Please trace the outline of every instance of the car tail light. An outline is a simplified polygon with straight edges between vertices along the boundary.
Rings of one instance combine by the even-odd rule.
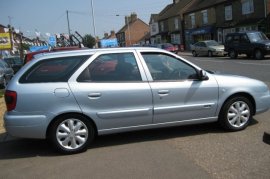
[[[7,111],[11,111],[15,109],[16,108],[17,98],[17,93],[14,91],[9,91],[8,89],[5,93],[5,99],[7,110]]]

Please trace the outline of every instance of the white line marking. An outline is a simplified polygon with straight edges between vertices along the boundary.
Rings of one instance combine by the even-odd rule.
[[[211,60],[204,60],[198,59],[194,59],[194,60],[202,62],[222,62],[220,63],[225,62],[223,61],[217,60],[219,61]]]
[[[262,66],[266,65],[269,66],[270,64],[264,63],[259,64],[257,63],[252,63],[238,62],[233,62],[235,63],[247,65],[255,65]]]

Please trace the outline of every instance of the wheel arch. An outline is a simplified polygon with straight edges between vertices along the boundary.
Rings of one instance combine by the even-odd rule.
[[[251,102],[253,110],[251,111],[253,112],[252,115],[255,115],[256,113],[256,103],[254,97],[250,94],[246,92],[237,92],[239,93],[235,93],[226,98],[226,99],[223,103],[219,111],[219,115],[221,111],[224,106],[227,102],[228,101],[232,99],[232,98],[239,97],[243,97],[247,98]]]
[[[67,115],[79,115],[83,117],[84,117],[89,120],[89,121],[93,126],[95,130],[95,135],[99,134],[98,133],[97,127],[94,121],[95,120],[93,120],[88,116],[81,113],[75,112],[69,112],[71,113],[67,113],[59,114],[59,115],[54,117],[50,122],[46,130],[46,138],[50,137],[49,136],[50,131],[51,127],[56,120],[63,117]]]

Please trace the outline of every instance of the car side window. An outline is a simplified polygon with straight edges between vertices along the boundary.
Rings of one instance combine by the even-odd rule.
[[[181,60],[167,54],[159,53],[142,53],[142,55],[147,65],[152,77],[154,81],[164,81],[187,80],[198,79],[197,72],[193,67],[186,63],[182,61]]]
[[[248,36],[244,34],[245,35],[241,35],[240,40],[241,43],[249,43],[249,41]]]
[[[234,38],[230,35],[228,36],[227,37],[225,43],[231,43],[233,39]]]
[[[68,80],[71,76],[78,68],[78,67],[90,57],[89,55],[85,56],[81,56],[67,57],[56,58],[46,59],[38,62],[32,67],[20,78],[19,82],[22,83],[36,83],[57,82],[67,82]]]
[[[201,45],[203,47],[207,47],[207,46],[203,41]]]
[[[233,43],[239,43],[239,36],[237,35],[235,35],[233,39]]]
[[[142,80],[136,60],[136,59],[133,53],[114,53],[112,54],[106,54],[98,56],[80,75],[77,80],[79,82],[102,82],[109,81],[107,82],[132,81],[142,81]]]

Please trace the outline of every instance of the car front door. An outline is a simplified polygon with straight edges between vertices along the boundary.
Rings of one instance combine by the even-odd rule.
[[[70,80],[69,84],[83,113],[91,117],[95,122],[100,133],[101,132],[106,133],[106,131],[121,129],[128,127],[143,125],[152,123],[152,107],[153,109],[152,100],[152,93],[141,64],[138,62],[136,54],[131,50],[127,51],[114,53],[97,53],[88,60],[73,76]]]
[[[154,123],[161,123],[181,121],[191,121],[207,119],[216,119],[216,114],[218,95],[218,86],[216,80],[210,74],[208,80],[198,80],[197,70],[187,62],[176,57],[170,54],[162,53],[140,52],[145,62],[145,66],[149,69],[150,81],[149,83],[153,92],[154,112]]]
[[[249,47],[251,46],[250,43],[248,36],[246,34],[242,34],[240,37],[239,49],[239,53],[242,54],[252,54],[252,49]]]

